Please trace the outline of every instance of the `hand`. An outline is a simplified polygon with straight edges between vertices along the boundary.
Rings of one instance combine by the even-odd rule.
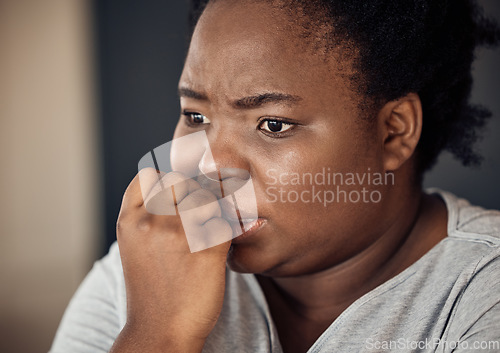
[[[231,239],[232,230],[228,223],[221,218],[221,211],[216,198],[210,191],[201,188],[197,182],[175,172],[158,175],[155,169],[147,168],[140,171],[126,190],[117,223],[117,237],[125,279],[127,298],[127,324],[112,348],[112,352],[125,352],[127,348],[138,344],[144,352],[147,344],[151,351],[175,351],[176,347],[180,351],[201,351],[206,338],[216,323],[222,308],[225,284],[226,257],[230,246],[230,240],[221,244],[196,253],[190,253],[179,215],[168,216],[151,214],[146,207],[155,209],[156,205],[175,205],[177,212],[205,205],[188,220],[211,236],[219,236]],[[175,199],[173,199],[171,185],[175,185]]]

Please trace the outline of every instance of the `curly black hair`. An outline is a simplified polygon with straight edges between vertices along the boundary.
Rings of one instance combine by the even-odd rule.
[[[360,74],[356,79],[358,88],[370,102],[378,104],[394,100],[413,92],[418,94],[422,102],[424,121],[422,133],[417,149],[417,171],[420,176],[434,165],[441,151],[446,150],[450,152],[466,166],[480,165],[481,157],[472,149],[479,136],[478,131],[484,126],[491,113],[486,108],[469,103],[473,80],[471,74],[476,48],[480,46],[494,46],[499,43],[500,29],[496,22],[483,16],[481,7],[473,0],[260,0],[272,3],[288,9],[291,14],[298,10],[312,20],[303,28],[308,32],[322,21],[330,25],[331,33],[323,35],[325,48],[338,46],[339,40],[353,42],[357,50],[355,65]],[[206,4],[212,0],[192,0],[190,20],[193,29]]]

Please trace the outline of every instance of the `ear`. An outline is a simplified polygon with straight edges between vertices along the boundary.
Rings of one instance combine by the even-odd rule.
[[[383,162],[385,171],[394,171],[400,168],[413,154],[420,138],[422,127],[422,108],[419,96],[415,93],[410,93],[403,97],[385,104],[378,114],[378,121],[382,139],[383,147]]]

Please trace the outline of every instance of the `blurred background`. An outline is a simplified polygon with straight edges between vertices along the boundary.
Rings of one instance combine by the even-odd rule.
[[[0,0],[0,348],[0,352],[47,352],[60,319],[69,300],[94,261],[104,255],[115,238],[114,228],[124,190],[135,174],[138,160],[151,149],[171,139],[179,112],[176,88],[187,46],[188,0],[165,1],[155,0],[132,1],[118,0]],[[485,160],[480,169],[470,170],[462,167],[446,153],[426,179],[426,186],[436,186],[449,190],[485,207],[500,209],[500,140],[500,96],[500,50],[481,50],[474,68],[475,82],[473,100],[490,108],[494,115],[479,146]],[[496,0],[481,0],[487,14],[500,20],[500,2]]]

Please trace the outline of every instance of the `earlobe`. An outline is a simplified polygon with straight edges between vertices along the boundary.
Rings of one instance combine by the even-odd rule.
[[[420,98],[416,93],[409,93],[409,94],[397,100],[389,102],[379,111],[379,125],[382,130],[384,153],[384,167],[385,171],[394,171],[400,168],[414,153],[421,135],[422,125],[422,110]]]

